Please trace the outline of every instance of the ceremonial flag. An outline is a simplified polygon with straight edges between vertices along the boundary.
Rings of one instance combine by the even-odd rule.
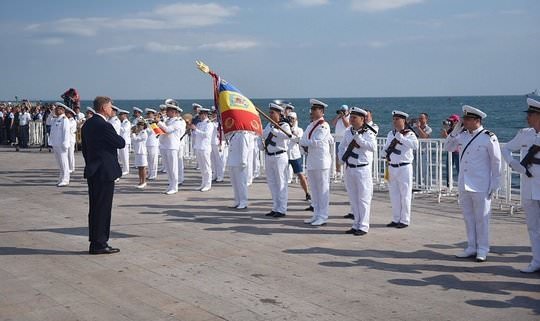
[[[151,122],[150,127],[156,136],[157,136],[161,135],[165,133],[156,123],[152,123]]]

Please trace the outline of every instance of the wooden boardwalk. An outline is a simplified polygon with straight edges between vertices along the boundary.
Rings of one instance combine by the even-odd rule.
[[[136,178],[134,172],[117,184],[113,213],[111,245],[121,248],[120,254],[105,256],[87,255],[87,188],[82,178],[81,154],[76,154],[78,167],[68,188],[55,187],[57,176],[53,154],[32,149],[15,153],[12,149],[0,148],[0,320],[112,320],[182,320],[195,321],[218,320],[486,320],[540,320],[540,274],[526,275],[517,272],[530,261],[530,249],[523,213],[512,217],[494,211],[491,226],[492,250],[485,264],[453,257],[464,245],[465,237],[464,224],[455,199],[445,199],[439,205],[432,196],[417,196],[413,202],[412,226],[401,230],[384,227],[391,217],[388,193],[376,192],[372,206],[372,224],[369,234],[361,237],[343,234],[351,222],[341,217],[348,212],[347,196],[341,185],[332,186],[329,225],[314,229],[301,222],[310,214],[302,210],[307,206],[299,186],[291,185],[288,216],[280,219],[265,218],[271,203],[268,189],[263,179],[257,179],[250,189],[249,210],[237,211],[228,208],[232,203],[232,191],[227,182],[216,185],[208,193],[194,191],[201,181],[196,171],[189,166],[186,183],[177,195],[165,196],[166,178],[163,174],[144,191],[135,190]]]

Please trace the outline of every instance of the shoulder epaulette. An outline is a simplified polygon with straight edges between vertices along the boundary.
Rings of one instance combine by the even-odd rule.
[[[485,130],[485,132],[483,132],[491,137],[495,136],[495,134],[494,133],[489,131],[490,130]]]

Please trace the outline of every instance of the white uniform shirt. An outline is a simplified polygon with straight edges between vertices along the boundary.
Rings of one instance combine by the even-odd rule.
[[[198,122],[195,129],[192,130],[193,148],[194,150],[198,150],[211,151],[211,141],[213,130],[215,126],[207,119],[206,120]]]
[[[263,143],[271,133],[274,136],[270,139],[276,145],[269,144],[266,148],[265,152],[274,153],[280,151],[288,151],[289,139],[287,135],[283,132],[275,127],[270,123],[268,123],[263,132],[263,136],[260,142],[261,142],[262,150],[264,150],[264,146]],[[291,132],[289,124],[285,123],[280,123],[281,128],[283,128],[286,132],[290,133]]]
[[[23,112],[25,113],[21,113],[19,117],[19,124],[20,126],[24,126],[28,125],[31,120],[31,115],[27,112]]]
[[[51,126],[51,130],[49,138],[49,145],[56,147],[60,147],[66,150],[70,147],[71,138],[69,121],[65,115],[60,116],[55,118],[53,125]]]
[[[75,145],[76,141],[77,125],[77,121],[73,118],[68,118],[69,122],[70,130],[70,143]]]
[[[349,165],[371,164],[373,161],[373,153],[377,147],[377,143],[375,134],[371,130],[367,129],[362,131],[355,131],[351,126],[344,134],[343,140],[340,144],[338,149],[338,153],[339,161],[343,163],[343,156],[347,150],[350,143],[354,140],[360,146],[352,148],[352,155],[346,161]]]
[[[50,113],[47,118],[46,121],[46,126],[51,126],[51,128],[54,124],[57,118],[53,113]]]
[[[125,140],[125,144],[127,145],[131,144],[131,123],[126,119],[124,119],[121,123],[120,132],[120,136]]]
[[[521,151],[521,159],[527,155],[529,148],[533,145],[540,145],[540,133],[537,133],[534,128],[524,128],[519,131],[514,138],[505,144],[501,149],[502,155],[507,163],[510,164],[514,161],[514,163],[519,162],[512,157],[512,152]],[[540,164],[532,164],[527,168],[533,177],[529,177],[525,175],[521,175],[521,196],[525,199],[540,200]],[[540,158],[540,153],[534,155],[535,158]],[[524,167],[519,163],[514,165]],[[521,173],[525,172],[525,168],[523,168]]]
[[[460,191],[479,192],[484,192],[488,193],[493,190],[498,188],[500,184],[501,174],[501,152],[497,137],[492,133],[485,130],[482,126],[472,133],[468,131],[464,131],[456,136],[449,135],[446,139],[446,150],[453,151],[459,148],[460,152],[460,167],[458,185]],[[477,133],[479,135],[469,145],[465,151],[464,150],[467,145]]]
[[[341,142],[347,128],[343,123],[343,119],[346,119],[348,122],[350,117],[349,115],[343,117],[338,119],[335,126],[335,141],[337,142]]]
[[[159,140],[160,148],[165,149],[173,149],[178,150],[180,147],[180,139],[185,131],[185,122],[177,117],[168,118],[165,122],[159,122],[158,125],[165,133],[165,134],[160,135]]]
[[[220,130],[218,122],[214,121],[210,123],[212,124],[212,125],[211,144],[212,145],[218,146],[220,145],[220,141],[219,134]],[[223,133],[221,129],[222,135],[222,140],[224,140],[223,137]]]
[[[80,111],[77,115],[77,121],[81,121],[85,120],[85,114],[81,112]]]
[[[330,150],[330,144],[334,143],[333,137],[331,136],[329,124],[322,118],[310,123],[306,129],[300,141],[300,146],[308,148],[306,163],[307,170],[329,169],[332,161]],[[323,124],[317,125],[319,121],[323,121]],[[311,132],[314,127],[316,128]]]
[[[133,120],[131,122],[132,126],[136,126],[138,122],[143,122],[144,120],[145,119],[141,116],[133,118]]]
[[[117,116],[112,116],[108,121],[113,127],[118,135],[120,135],[121,123]]]
[[[401,154],[391,153],[390,158],[390,163],[393,164],[408,163],[412,163],[414,156],[413,150],[417,149],[419,144],[416,136],[413,131],[410,131],[404,135],[399,132],[392,130],[387,134],[387,140],[383,149],[384,156],[386,156],[386,151],[395,137],[399,142],[396,146],[397,150],[401,151]]]
[[[152,147],[159,146],[159,139],[154,132],[149,126],[146,130],[147,131],[147,135],[146,146],[148,147]]]
[[[133,145],[134,154],[145,155],[147,154],[147,144],[148,134],[146,130],[141,130],[138,134],[132,133],[131,136],[131,141]]]
[[[379,126],[372,121],[366,123],[373,128],[378,134],[379,130]],[[374,135],[377,136],[377,134]]]
[[[252,152],[253,148],[253,140],[251,132],[239,131],[232,134],[229,139],[229,149],[227,161],[227,166],[232,167],[247,167],[249,158],[249,156]]]
[[[289,140],[288,149],[288,159],[293,160],[301,158],[302,156],[300,149],[299,142],[303,134],[303,129],[299,127],[295,126],[294,125],[291,129],[292,136]]]

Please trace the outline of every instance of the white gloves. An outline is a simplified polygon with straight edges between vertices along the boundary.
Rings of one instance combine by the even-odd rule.
[[[456,125],[455,124],[454,128],[450,134],[450,135],[454,137],[461,133],[463,129],[463,124],[461,118]]]

